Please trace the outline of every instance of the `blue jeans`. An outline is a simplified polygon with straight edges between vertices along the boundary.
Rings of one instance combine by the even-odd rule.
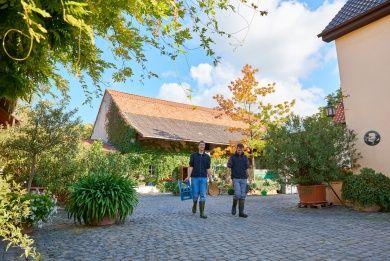
[[[247,179],[233,179],[234,193],[234,198],[239,200],[240,199],[244,199],[246,198],[247,190],[246,192],[247,184]]]
[[[198,197],[200,197],[199,201],[204,201],[206,200],[207,182],[207,178],[199,177],[192,177],[191,179],[191,183],[193,194],[193,200],[196,201],[198,200]]]

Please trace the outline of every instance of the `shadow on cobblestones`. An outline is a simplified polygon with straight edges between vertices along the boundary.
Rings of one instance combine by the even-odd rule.
[[[205,220],[199,218],[199,214],[193,215],[190,210],[191,201],[181,202],[179,198],[169,195],[141,196],[139,205],[135,212],[124,224],[107,227],[90,227],[78,225],[67,219],[65,211],[61,210],[53,223],[35,231],[33,235],[38,249],[43,255],[45,260],[193,260],[390,260],[390,213],[361,213],[341,207],[332,207],[320,209],[304,209],[296,207],[298,200],[297,195],[283,195],[264,197],[254,196],[248,197],[246,207],[250,218],[244,219],[230,215],[231,196],[209,197],[206,206],[206,213],[209,218]],[[19,260],[17,249],[12,249],[6,255],[6,260]]]

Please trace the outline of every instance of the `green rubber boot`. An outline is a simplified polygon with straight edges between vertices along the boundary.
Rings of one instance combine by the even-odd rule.
[[[196,213],[197,204],[197,200],[194,200],[193,202],[192,213],[196,214],[194,213]]]
[[[200,215],[201,218],[205,219],[208,217],[204,214],[205,206],[205,201],[199,201],[199,205]]]
[[[232,215],[236,215],[237,203],[237,199],[233,198],[233,201],[231,213]]]
[[[240,199],[239,202],[239,217],[247,218],[248,216],[248,215],[244,213],[245,200],[244,199]]]

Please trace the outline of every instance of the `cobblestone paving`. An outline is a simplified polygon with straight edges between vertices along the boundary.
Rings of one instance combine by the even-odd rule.
[[[390,213],[361,213],[341,207],[332,207],[320,209],[296,208],[298,200],[296,195],[284,195],[263,197],[253,196],[248,198],[246,207],[249,218],[245,219],[230,215],[231,200],[230,196],[209,197],[206,206],[206,212],[209,218],[205,220],[199,218],[198,214],[194,215],[190,212],[191,201],[181,202],[179,198],[169,195],[159,195],[157,196],[142,196],[136,212],[123,224],[106,227],[90,227],[78,225],[67,219],[65,211],[61,211],[53,223],[33,232],[37,248],[43,254],[44,260],[182,260],[374,260],[383,261],[390,260]],[[13,249],[5,255],[5,260],[18,260],[17,251]]]

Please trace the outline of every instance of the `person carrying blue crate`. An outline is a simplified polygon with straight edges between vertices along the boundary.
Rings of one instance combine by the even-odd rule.
[[[237,202],[239,206],[239,217],[247,218],[249,216],[244,213],[245,201],[246,196],[247,192],[247,184],[249,164],[249,160],[245,155],[243,151],[244,147],[243,144],[238,143],[236,147],[236,152],[230,157],[228,161],[227,166],[231,171],[231,178],[233,183],[234,191],[233,201],[231,213],[234,215],[236,214]]]
[[[211,163],[211,159],[209,155],[205,153],[205,141],[200,141],[198,145],[198,152],[191,154],[190,158],[187,178],[184,180],[187,181],[191,178],[191,182],[193,197],[193,202],[192,213],[196,213],[196,209],[198,200],[199,198],[199,210],[201,218],[206,219],[207,217],[205,214],[205,205],[207,189],[207,177],[211,178],[211,172],[210,167]]]

